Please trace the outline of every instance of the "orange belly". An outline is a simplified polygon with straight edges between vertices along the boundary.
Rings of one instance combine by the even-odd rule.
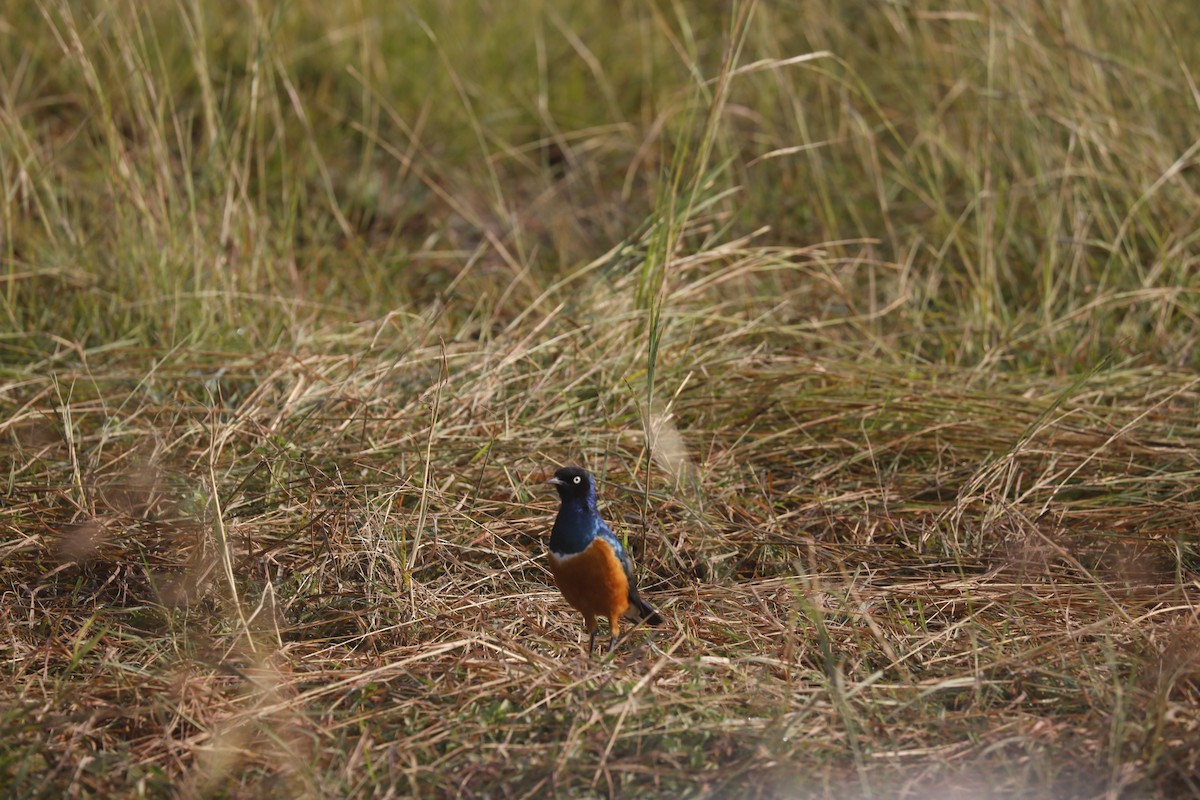
[[[557,557],[552,553],[549,558],[550,566],[556,584],[569,604],[581,612],[589,620],[597,616],[605,616],[614,622],[629,610],[629,585],[623,566],[609,545],[601,539],[596,539],[583,551],[578,554],[564,558]]]

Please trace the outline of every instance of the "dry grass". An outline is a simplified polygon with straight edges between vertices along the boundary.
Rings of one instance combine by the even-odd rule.
[[[1193,79],[1200,34],[1186,4],[1096,9],[1076,3],[879,4],[861,12],[749,2],[724,15],[680,5],[638,6],[609,34],[606,5],[559,13],[535,3],[467,10],[430,1],[392,17],[374,8],[249,6],[228,19],[196,3],[148,11],[118,0],[87,11],[48,0],[0,18],[10,72],[0,91],[6,213],[1,443],[9,468],[0,513],[1,782],[6,796],[323,796],[1200,797],[1200,401]],[[542,557],[556,499],[540,483],[560,463],[584,463],[600,476],[605,515],[627,536],[666,626],[633,632],[611,660],[585,660],[580,622],[554,591]],[[474,40],[477,13],[489,14],[492,36]]]

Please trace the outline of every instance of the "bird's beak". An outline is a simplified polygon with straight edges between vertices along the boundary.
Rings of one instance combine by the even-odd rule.
[[[557,477],[553,477],[546,481],[547,485],[561,486],[565,485],[563,481]]]

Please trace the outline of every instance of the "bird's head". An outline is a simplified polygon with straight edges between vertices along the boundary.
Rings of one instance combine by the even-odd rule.
[[[563,467],[558,469],[548,483],[555,486],[561,499],[564,501],[575,498],[587,499],[594,496],[594,486],[592,478],[586,470],[578,467]]]

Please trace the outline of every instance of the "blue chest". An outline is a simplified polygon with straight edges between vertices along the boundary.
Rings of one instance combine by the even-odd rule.
[[[601,529],[607,530],[596,511],[584,503],[565,503],[561,506],[553,527],[549,545],[551,552],[566,555],[581,553],[594,540]]]

